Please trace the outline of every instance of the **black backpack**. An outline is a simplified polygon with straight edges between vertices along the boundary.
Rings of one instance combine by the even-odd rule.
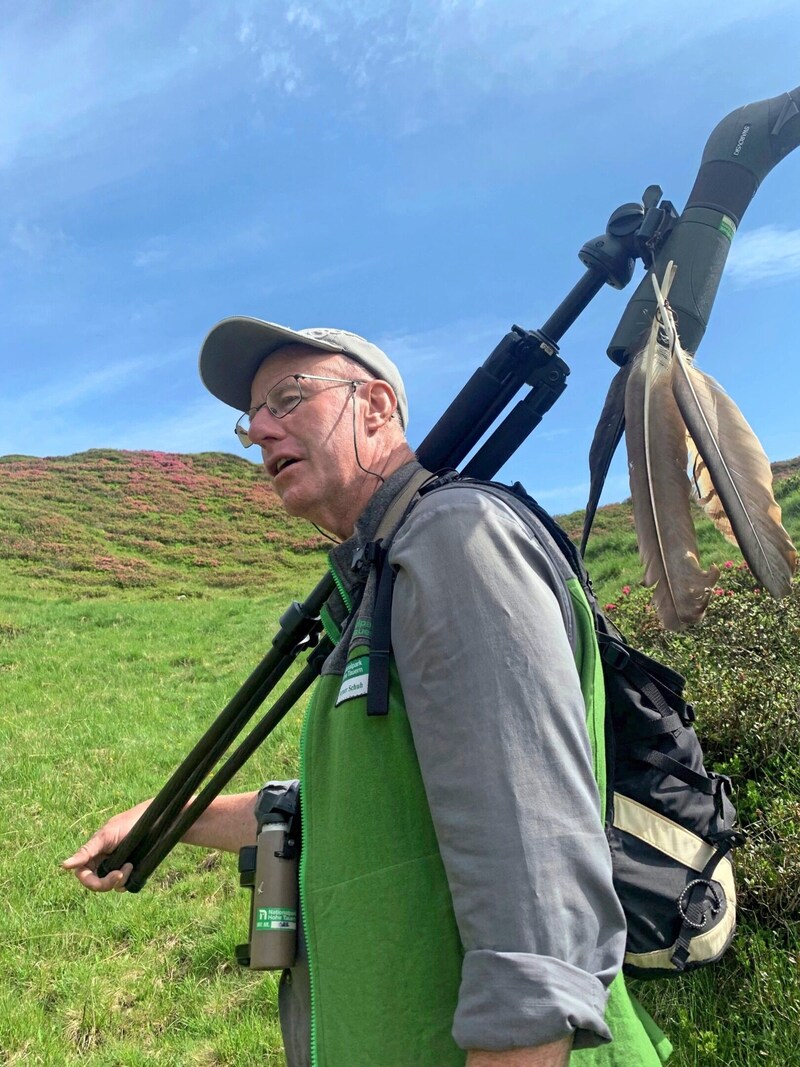
[[[730,852],[745,836],[734,828],[736,814],[730,799],[730,779],[705,770],[701,746],[693,728],[694,710],[683,696],[685,681],[681,675],[633,648],[599,608],[579,551],[555,521],[518,483],[510,486],[447,475],[426,484],[419,492],[426,493],[456,480],[513,494],[545,527],[580,583],[593,615],[604,674],[606,705],[605,725],[607,769],[606,830],[612,858],[615,888],[626,915],[628,928],[624,972],[639,978],[673,976],[718,960],[728,947],[735,931],[736,899]],[[367,558],[378,570],[377,592],[372,625],[367,712],[372,715],[388,713],[388,667],[391,648],[391,607],[394,573],[385,563],[392,539],[387,538],[368,545]]]

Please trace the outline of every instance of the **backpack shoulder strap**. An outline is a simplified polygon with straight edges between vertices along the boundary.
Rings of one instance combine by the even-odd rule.
[[[404,488],[394,499],[379,524],[374,541],[365,547],[365,559],[377,569],[377,581],[376,596],[370,640],[369,665],[369,683],[367,693],[367,714],[371,716],[388,714],[389,666],[391,647],[391,604],[394,580],[394,573],[391,567],[385,565],[390,545],[397,531],[414,505],[423,486],[434,478],[433,474],[423,467],[409,479]]]
[[[435,476],[423,467],[419,471],[415,472],[403,488],[397,495],[387,509],[378,527],[375,537],[376,542],[381,541],[395,534],[414,502],[417,495],[426,482],[430,482]]]
[[[528,495],[519,483],[511,486],[493,482],[464,478],[455,470],[437,477],[429,476],[419,482],[419,493],[410,494],[401,518],[381,525],[376,541],[367,546],[365,557],[377,570],[377,587],[370,640],[369,683],[367,694],[367,715],[384,715],[388,713],[389,667],[391,648],[391,611],[395,572],[386,562],[394,537],[421,496],[456,483],[484,490],[494,495],[501,495],[509,506],[515,497],[519,505],[514,512],[531,512],[556,545],[549,550],[542,546],[563,580],[566,581],[566,573],[562,574],[555,562],[555,556],[568,557],[562,563],[563,570],[570,573],[579,566],[583,574],[582,584],[589,584],[577,551],[565,534],[549,515]],[[571,602],[568,597],[561,611],[571,611]],[[542,540],[541,530],[537,539]]]

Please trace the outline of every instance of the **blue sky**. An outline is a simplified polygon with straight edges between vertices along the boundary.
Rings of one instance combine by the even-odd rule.
[[[513,323],[538,328],[583,272],[576,252],[603,229],[610,212],[654,182],[682,209],[710,129],[734,107],[791,89],[800,81],[800,9],[795,0],[714,3],[592,2],[531,5],[530,0],[346,0],[311,2],[44,3],[35,0],[5,11],[0,29],[0,308],[3,326],[0,454],[61,455],[96,447],[179,451],[236,450],[232,412],[204,392],[196,373],[197,350],[208,329],[223,316],[246,313],[294,326],[338,326],[359,332],[384,347],[406,375],[411,411],[410,440],[419,442],[460,386]],[[800,289],[800,149],[769,174],[740,227],[698,360],[737,400],[773,460],[800,454],[796,375]],[[557,513],[585,503],[588,447],[613,368],[604,351],[634,286],[622,293],[606,287],[561,343],[572,372],[567,392],[506,469]],[[624,457],[618,457],[604,500],[628,496]]]

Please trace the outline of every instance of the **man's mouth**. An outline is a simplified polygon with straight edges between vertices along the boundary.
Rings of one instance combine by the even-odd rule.
[[[273,477],[275,477],[289,466],[299,461],[297,459],[285,457],[277,460],[274,464],[272,468]]]

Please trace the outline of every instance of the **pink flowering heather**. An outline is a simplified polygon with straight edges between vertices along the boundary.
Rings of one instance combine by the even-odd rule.
[[[96,595],[96,591],[115,587],[188,588],[209,587],[244,589],[251,585],[253,572],[265,581],[295,565],[300,566],[300,556],[323,550],[327,543],[303,521],[286,516],[259,466],[225,452],[183,456],[160,452],[131,452],[97,449],[63,458],[0,457],[0,560],[16,574],[29,578],[40,578],[79,595]]]

